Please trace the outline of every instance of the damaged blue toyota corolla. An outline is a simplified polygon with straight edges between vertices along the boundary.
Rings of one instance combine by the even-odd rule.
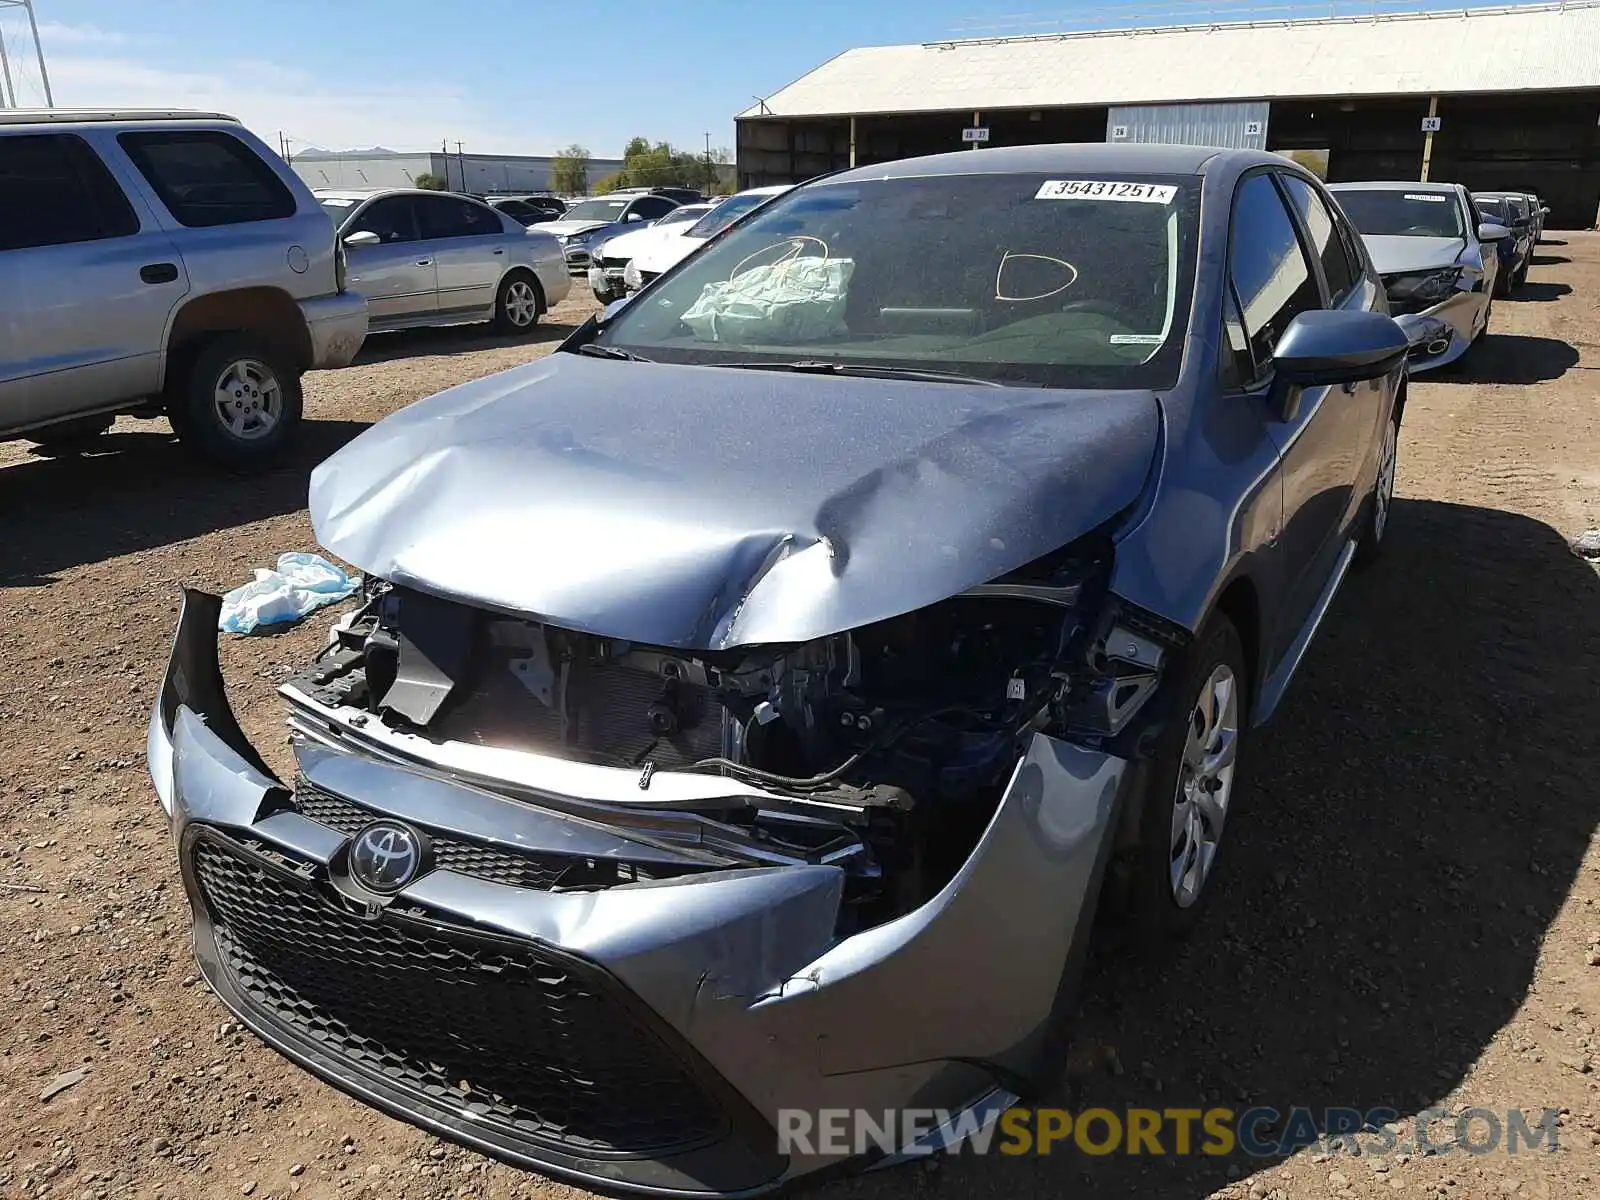
[[[1408,345],[1356,235],[1311,175],[1271,154],[1172,147],[1056,146],[978,151],[874,166],[816,180],[762,207],[541,362],[444,392],[381,421],[315,471],[310,506],[320,543],[365,573],[358,610],[337,623],[321,656],[282,687],[299,761],[294,779],[277,779],[229,712],[216,660],[217,598],[189,592],[149,737],[150,770],[175,833],[204,976],[239,1020],[312,1072],[396,1115],[509,1160],[598,1190],[687,1196],[761,1194],[830,1168],[871,1166],[949,1139],[949,1127],[873,1159],[782,1151],[783,1110],[944,1108],[970,1128],[1047,1081],[1097,906],[1159,939],[1192,925],[1211,891],[1249,733],[1274,711],[1352,559],[1378,550],[1389,510]]]

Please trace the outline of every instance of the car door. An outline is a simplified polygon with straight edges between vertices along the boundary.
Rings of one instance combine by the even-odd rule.
[[[1308,252],[1310,221],[1303,223],[1272,171],[1263,170],[1244,176],[1235,191],[1229,242],[1230,305],[1239,328],[1229,337],[1239,345],[1233,370],[1252,402],[1264,406],[1268,433],[1279,449],[1283,523],[1276,540],[1286,602],[1270,635],[1273,664],[1288,649],[1311,616],[1344,551],[1350,516],[1355,505],[1359,462],[1371,437],[1371,401],[1342,386],[1300,388],[1291,406],[1279,407],[1273,385],[1272,350],[1292,319],[1301,312],[1326,306],[1330,299],[1343,304],[1373,303],[1370,282],[1348,285],[1338,297],[1324,296],[1320,261],[1323,250],[1337,263],[1349,255],[1326,207],[1309,209],[1325,240],[1314,255]]]
[[[441,319],[457,319],[491,312],[501,277],[507,268],[507,234],[497,214],[486,206],[459,196],[414,196],[423,237],[436,262],[438,274],[438,306]]]
[[[148,212],[139,211],[88,142],[74,133],[0,135],[0,295],[5,301],[0,326],[0,429],[25,428],[150,395],[159,390],[164,336],[170,314],[189,289],[183,260],[169,236]]]
[[[378,197],[356,212],[341,226],[340,233],[346,244],[350,288],[368,297],[369,325],[373,329],[426,321],[438,312],[437,269],[429,247],[421,239],[412,196],[403,194]],[[350,244],[351,236],[363,233],[377,236],[376,244]]]

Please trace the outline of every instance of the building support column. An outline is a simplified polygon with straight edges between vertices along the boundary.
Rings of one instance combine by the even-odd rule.
[[[973,127],[981,126],[981,112],[975,111],[973,117]],[[981,143],[975,142],[969,143],[969,148],[975,150],[981,147]]]
[[[854,168],[857,164],[857,119],[853,114],[849,120],[849,167]]]
[[[1432,155],[1434,138],[1434,133],[1431,129],[1425,133],[1425,140],[1420,175],[1420,179],[1423,183],[1428,181]],[[1430,96],[1428,116],[1432,118],[1437,116],[1438,110],[1438,96]]]

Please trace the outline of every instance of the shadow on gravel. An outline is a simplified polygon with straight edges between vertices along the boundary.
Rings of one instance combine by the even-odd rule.
[[[1561,255],[1545,255],[1536,253],[1531,259],[1531,265],[1542,266],[1566,264],[1572,262],[1569,257]]]
[[[1545,337],[1496,333],[1491,331],[1470,353],[1450,366],[1418,377],[1418,382],[1449,382],[1480,384],[1533,384],[1558,378],[1579,362],[1578,349],[1564,340]]]
[[[534,345],[560,342],[577,326],[542,320],[529,335],[500,334],[487,325],[435,327],[370,335],[352,365],[359,366],[414,357],[448,356],[521,345]]]
[[[1099,1067],[1064,1080],[1047,1102],[1072,1108],[1277,1107],[1392,1109],[1403,1118],[1431,1105],[1458,1082],[1526,998],[1545,932],[1566,898],[1600,817],[1600,793],[1591,780],[1600,734],[1593,717],[1593,663],[1600,661],[1600,580],[1546,524],[1496,510],[1400,499],[1383,561],[1348,579],[1279,714],[1248,751],[1252,780],[1237,812],[1224,884],[1193,941],[1144,962],[1105,953],[1092,964],[1075,1033],[1080,1062],[1114,1048],[1125,1074]],[[1043,1197],[1067,1195],[1191,1200],[1276,1163],[1277,1159],[1176,1157],[1169,1132],[1163,1157],[1089,1157],[1065,1143],[1047,1158],[950,1159],[935,1174],[890,1173],[839,1187],[834,1194]],[[1326,1167],[1367,1177],[1365,1163],[1346,1157]],[[1539,1097],[1507,1094],[1493,1102],[1537,1107]]]
[[[199,462],[172,437],[164,421],[150,423],[151,432],[111,433],[95,440],[92,453],[51,458],[40,457],[0,469],[0,513],[9,514],[0,561],[0,588],[50,584],[58,572],[75,566],[146,550],[305,508],[309,473],[316,465],[368,427],[365,422],[304,420],[294,454],[283,466],[257,475],[237,476]]]
[[[1562,282],[1527,282],[1516,288],[1509,300],[1514,303],[1529,302],[1551,302],[1570,294],[1573,290],[1569,284]]]

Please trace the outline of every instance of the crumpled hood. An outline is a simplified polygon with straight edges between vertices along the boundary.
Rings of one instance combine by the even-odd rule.
[[[665,272],[699,248],[709,239],[680,235],[647,244],[633,256],[640,270],[660,274]]]
[[[690,649],[804,641],[915,610],[1015,569],[1103,523],[1137,499],[1149,475],[1161,425],[1158,402],[1149,391],[1084,392],[921,383],[600,360],[557,352],[536,363],[442,392],[387,417],[320,465],[311,476],[310,512],[322,546],[368,573],[445,597],[619,639]]]
[[[653,226],[616,235],[603,240],[607,258],[633,259],[661,240],[674,240],[690,227],[691,222],[680,225],[670,225],[664,228]]]
[[[1463,238],[1385,235],[1364,235],[1364,241],[1379,273],[1384,275],[1404,272],[1442,269],[1456,265],[1466,244]]]
[[[561,237],[582,233],[616,223],[596,220],[557,220],[540,223],[537,227],[538,231]]]

